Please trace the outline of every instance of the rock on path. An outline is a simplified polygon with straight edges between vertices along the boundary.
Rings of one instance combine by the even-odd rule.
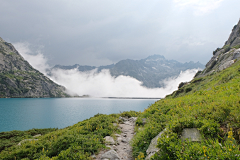
[[[132,156],[132,148],[130,144],[130,142],[134,135],[134,132],[135,122],[137,118],[136,117],[126,118],[120,117],[120,118],[123,122],[123,124],[119,124],[119,128],[121,129],[122,133],[120,134],[116,134],[117,139],[115,143],[116,144],[110,143],[113,145],[107,146],[111,148],[111,150],[107,151],[103,152],[105,151],[100,152],[98,156],[95,158],[98,160],[131,160],[135,159]],[[109,137],[108,138],[109,140]]]

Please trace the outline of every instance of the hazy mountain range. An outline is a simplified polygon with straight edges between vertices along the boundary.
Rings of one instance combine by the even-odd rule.
[[[204,65],[199,62],[195,63],[191,61],[189,62],[183,63],[173,60],[167,60],[164,56],[160,55],[153,55],[144,59],[138,60],[134,60],[128,59],[119,61],[118,63],[104,66],[97,67],[95,66],[88,66],[84,65],[84,66],[77,64],[71,66],[57,65],[52,68],[49,72],[49,75],[51,75],[51,70],[58,69],[70,70],[76,68],[81,72],[86,72],[90,71],[94,69],[98,72],[100,72],[104,69],[109,69],[110,73],[113,77],[117,77],[121,75],[128,76],[135,78],[144,83],[141,85],[151,88],[163,87],[163,83],[161,83],[164,79],[177,76],[179,75],[181,71],[184,71],[190,69],[194,69],[198,68],[203,69]]]

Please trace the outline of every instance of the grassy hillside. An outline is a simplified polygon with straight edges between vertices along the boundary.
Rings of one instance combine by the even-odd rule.
[[[136,129],[137,133],[133,141],[134,153],[135,157],[142,152],[146,155],[146,151],[152,139],[161,131],[166,128],[167,131],[164,134],[158,141],[158,146],[160,150],[156,156],[155,154],[155,159],[240,159],[239,143],[240,137],[240,61],[238,61],[227,69],[220,72],[215,72],[210,75],[201,78],[197,78],[193,80],[188,84],[176,91],[172,94],[152,105],[141,114],[136,122],[140,130]],[[202,142],[194,142],[182,141],[180,138],[181,133],[184,128],[194,128],[192,127],[200,129],[203,140]],[[147,124],[142,128],[142,123],[141,118],[147,118]]]

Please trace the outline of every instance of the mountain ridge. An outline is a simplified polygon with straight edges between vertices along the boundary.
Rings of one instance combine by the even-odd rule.
[[[78,64],[77,64],[70,66],[56,65],[47,73],[51,76],[51,71],[55,69],[61,69],[68,70],[76,68],[78,68],[78,71],[82,72],[86,72],[97,68],[97,72],[101,72],[104,69],[109,69],[111,76],[116,77],[121,76],[119,75],[129,76],[134,78],[142,82],[143,82],[143,86],[150,88],[157,88],[164,87],[162,83],[159,83],[162,81],[167,78],[174,77],[178,76],[182,70],[183,71],[190,69],[193,69],[204,68],[204,64],[203,66],[200,62],[193,63],[195,62],[189,61],[191,62],[182,63],[175,60],[167,60],[164,56],[160,55],[151,55],[144,59],[136,60],[128,59],[122,60],[114,64],[103,66],[98,67],[94,66],[86,66],[88,65],[82,66]]]

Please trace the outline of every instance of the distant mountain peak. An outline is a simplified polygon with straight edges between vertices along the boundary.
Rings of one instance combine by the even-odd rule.
[[[150,56],[149,56],[145,59],[152,60],[161,59],[165,60],[165,57],[163,55],[159,55],[155,54]]]

